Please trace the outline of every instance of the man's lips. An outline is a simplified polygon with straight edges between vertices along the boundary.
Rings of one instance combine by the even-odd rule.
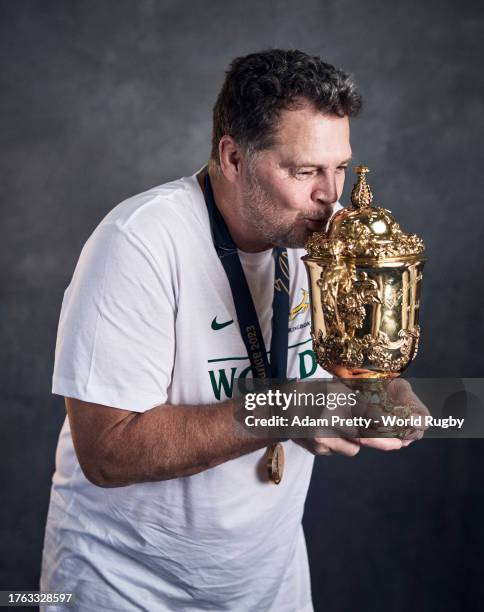
[[[329,217],[324,217],[326,218],[306,218],[304,219],[306,223],[311,230],[317,231],[321,231],[325,228],[327,223],[329,219]]]

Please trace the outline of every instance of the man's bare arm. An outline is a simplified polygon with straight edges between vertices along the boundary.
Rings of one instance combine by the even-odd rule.
[[[128,411],[81,401],[73,398],[65,398],[66,407],[77,457],[87,479],[98,486],[109,487],[123,486],[139,482],[157,481],[195,474],[252,451],[262,448],[275,440],[253,439],[242,432],[236,434],[234,430],[234,402],[228,401],[213,405],[186,406],[162,405],[142,413]]]

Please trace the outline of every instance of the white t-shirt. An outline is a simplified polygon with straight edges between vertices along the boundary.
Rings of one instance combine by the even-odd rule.
[[[312,455],[291,441],[284,443],[286,458],[285,475],[279,487],[259,479],[257,469],[266,452],[263,448],[192,476],[117,488],[100,488],[90,483],[79,469],[67,418],[59,437],[43,554],[41,589],[76,593],[76,610],[149,610],[312,611],[307,555],[301,521],[313,463]],[[214,249],[205,202],[195,176],[165,184],[122,202],[105,217],[84,246],[71,282],[64,295],[56,348],[52,393],[141,413],[161,404],[212,404],[231,396],[235,378],[251,375],[249,361],[239,329],[228,279]],[[327,376],[317,365],[311,346],[306,272],[300,258],[305,251],[289,249],[290,293],[288,368],[289,377]],[[272,251],[239,254],[254,299],[266,345],[270,347],[274,269]]]

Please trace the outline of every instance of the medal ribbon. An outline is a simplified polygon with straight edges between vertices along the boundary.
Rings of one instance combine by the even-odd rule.
[[[289,275],[288,256],[285,248],[278,247],[273,250],[275,261],[275,270],[271,345],[270,350],[270,364],[257,314],[246,278],[238,254],[237,249],[224,220],[215,203],[211,182],[207,171],[205,178],[205,198],[209,216],[214,246],[228,278],[233,298],[242,338],[247,350],[254,378],[286,378],[288,343],[289,289]]]

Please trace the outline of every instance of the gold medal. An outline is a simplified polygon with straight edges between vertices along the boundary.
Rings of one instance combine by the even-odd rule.
[[[284,450],[281,443],[277,442],[268,447],[267,454],[267,466],[269,479],[275,484],[279,484],[281,482],[284,470]]]

